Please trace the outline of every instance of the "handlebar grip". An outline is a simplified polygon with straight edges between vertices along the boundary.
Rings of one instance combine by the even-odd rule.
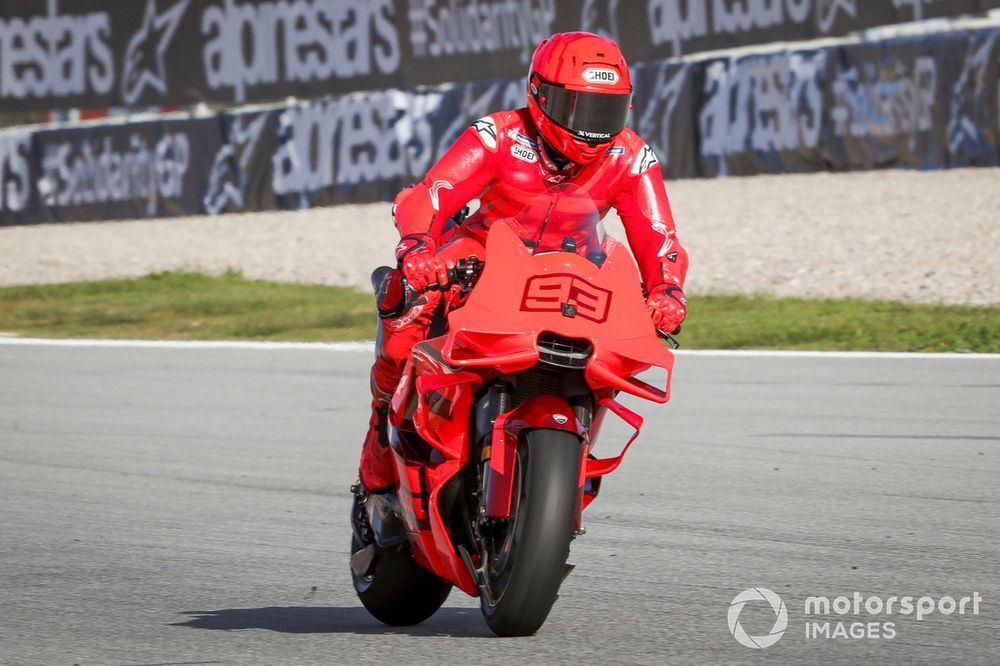
[[[447,269],[447,273],[448,283],[443,286],[435,282],[428,285],[423,289],[418,292],[406,285],[407,289],[414,293],[423,293],[429,291],[446,290],[455,285],[462,285],[466,289],[470,289],[478,278],[482,271],[484,264],[474,254],[470,257],[456,260],[454,267]]]

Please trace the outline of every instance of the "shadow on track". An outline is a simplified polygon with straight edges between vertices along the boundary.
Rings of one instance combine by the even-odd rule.
[[[384,634],[401,634],[417,636],[493,637],[477,608],[442,608],[433,616],[422,624],[408,627],[392,627],[382,624],[372,617],[363,607],[316,607],[292,606],[285,607],[241,608],[206,611],[183,611],[191,619],[171,625],[198,629],[217,630],[262,629],[285,633]]]

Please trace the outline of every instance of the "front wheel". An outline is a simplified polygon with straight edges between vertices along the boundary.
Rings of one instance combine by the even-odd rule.
[[[481,596],[482,611],[491,630],[500,636],[522,636],[534,634],[545,621],[556,599],[564,574],[578,502],[578,486],[582,457],[581,442],[575,435],[559,430],[540,429],[528,431],[518,448],[510,520],[495,523],[484,536],[484,566],[490,594]]]

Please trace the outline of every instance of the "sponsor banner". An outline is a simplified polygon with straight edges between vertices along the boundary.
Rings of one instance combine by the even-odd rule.
[[[0,223],[80,221],[142,218],[190,214],[194,212],[192,195],[202,189],[208,175],[205,155],[221,144],[220,125],[215,118],[201,120],[181,119],[34,131],[14,130],[0,134]]]
[[[218,116],[219,141],[204,152],[205,175],[200,188],[193,191],[189,200],[197,212],[212,214],[243,211],[272,209],[277,206],[272,187],[272,169],[270,164],[279,144],[279,110],[265,110],[251,112],[223,113]]]
[[[707,50],[845,34],[870,27],[929,18],[977,13],[1000,6],[1000,0],[583,0],[215,0],[9,0],[0,7],[0,105],[8,110],[180,106],[197,102],[240,104],[283,100],[290,96],[313,98],[356,91],[505,78],[525,75],[534,46],[553,32],[584,29],[616,38],[633,64]]]
[[[639,41],[631,47],[636,56],[644,60],[661,59],[700,52],[761,44],[840,36],[873,27],[944,17],[983,13],[999,5],[993,0],[647,0],[645,14],[635,11],[635,4],[627,0],[593,0],[584,4],[595,8],[595,14],[607,16],[607,23],[597,21],[597,25],[621,36],[623,44],[628,45],[635,39]]]
[[[523,105],[527,93],[523,78],[459,84],[447,89],[389,90],[189,119],[169,119],[127,124],[99,124],[63,129],[17,128],[0,133],[0,224],[132,218],[290,208],[391,200],[400,189],[420,178],[468,126],[492,112]],[[634,67],[635,103],[630,124],[648,143],[668,178],[896,167],[925,168],[1000,165],[1000,29],[992,28],[923,37],[687,63],[649,63]],[[534,151],[524,151],[513,157],[533,162]]]
[[[641,65],[633,68],[633,106],[629,124],[646,142],[660,160],[663,173],[668,177],[691,177],[697,175],[699,167],[697,115],[702,96],[703,69],[700,63],[661,63]]]
[[[806,51],[777,53],[706,61],[691,84],[701,91],[694,117],[662,118],[663,123],[684,122],[696,126],[695,161],[686,161],[687,155],[670,151],[681,159],[666,169],[672,176],[706,176],[864,169],[883,167],[941,168],[1000,164],[1000,116],[997,111],[1000,74],[1000,29],[986,29],[928,37],[900,39]]]

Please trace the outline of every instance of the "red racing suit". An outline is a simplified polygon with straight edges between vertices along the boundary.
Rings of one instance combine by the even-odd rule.
[[[589,194],[602,219],[612,206],[617,211],[647,290],[662,284],[682,288],[688,265],[687,253],[678,241],[659,163],[652,150],[628,127],[613,139],[602,158],[588,165],[569,164],[561,168],[548,156],[526,108],[497,112],[473,122],[419,183],[402,191],[396,198],[393,217],[406,249],[406,236],[427,235],[436,243],[438,254],[453,260],[471,255],[485,259],[485,234],[493,221],[514,216],[563,181]],[[373,419],[361,453],[361,481],[371,491],[395,484],[395,474],[390,454],[376,431],[379,409],[384,410],[400,378],[411,347],[425,338],[442,295],[441,291],[427,291],[425,302],[396,317],[381,319],[375,362],[372,371]],[[544,246],[554,245],[542,238],[543,233],[557,248],[564,237],[573,235],[582,254],[586,245],[581,228],[524,229]],[[446,230],[444,225],[461,209],[478,195],[481,207],[458,227]],[[454,291],[443,295],[449,300]]]

